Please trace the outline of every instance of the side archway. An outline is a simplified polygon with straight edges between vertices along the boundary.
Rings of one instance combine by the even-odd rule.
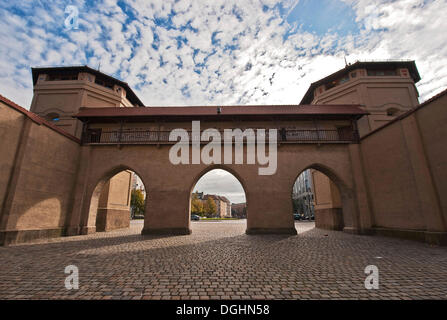
[[[343,179],[333,170],[326,166],[321,164],[312,164],[301,170],[295,180],[292,190],[292,199],[294,211],[294,217],[295,221],[315,221],[315,227],[322,229],[342,231],[351,228],[355,228],[357,224],[357,220],[352,190],[347,185]]]
[[[131,207],[132,189],[136,188],[135,181],[138,178],[143,184],[142,189],[145,194],[146,185],[142,177],[132,168],[128,166],[119,165],[98,175],[93,184],[88,195],[89,203],[85,214],[83,220],[81,232],[85,234],[96,232],[101,232],[127,228],[130,226],[131,214]]]

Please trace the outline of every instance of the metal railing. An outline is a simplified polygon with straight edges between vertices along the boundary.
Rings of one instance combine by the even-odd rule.
[[[87,130],[84,134],[82,140],[83,144],[174,144],[178,141],[170,141],[169,138],[171,131],[137,130],[130,131],[124,130],[102,131],[97,129],[95,130]],[[358,143],[358,133],[354,130],[302,130],[280,129],[277,132],[277,143]],[[200,136],[192,135],[192,132],[188,132],[189,141],[205,143],[209,143],[210,138],[202,132]],[[256,141],[258,133],[255,129],[253,135],[244,135],[244,142],[251,141]],[[269,132],[267,129],[263,138],[267,143],[270,139]],[[224,141],[224,133],[220,131],[222,139]],[[233,142],[236,140],[233,136]]]

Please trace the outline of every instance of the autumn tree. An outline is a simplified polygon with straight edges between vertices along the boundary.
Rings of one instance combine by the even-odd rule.
[[[217,212],[217,207],[215,203],[211,197],[208,197],[204,207],[205,215],[206,213],[207,217],[211,217],[210,218],[215,216]]]
[[[199,199],[198,198],[197,194],[193,194],[191,201],[191,213],[196,215],[203,216],[204,216],[204,209],[203,202]]]
[[[131,203],[132,217],[144,215],[145,211],[145,200],[144,195],[142,191],[138,189],[133,189],[131,193]]]

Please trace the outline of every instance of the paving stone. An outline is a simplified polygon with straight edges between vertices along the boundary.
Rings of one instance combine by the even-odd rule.
[[[192,223],[192,236],[167,237],[163,236],[141,236],[142,223],[133,223],[129,229],[105,233],[38,241],[28,244],[0,247],[0,299],[137,299],[155,300],[262,299],[424,299],[447,299],[447,248],[430,246],[422,243],[383,237],[364,236],[314,229],[314,223],[296,223],[298,236],[249,236],[245,234],[246,224],[237,221],[220,223]],[[366,276],[365,269],[368,265],[376,265],[379,269],[379,290],[366,290],[364,284]],[[79,290],[67,290],[64,285],[67,275],[64,271],[67,265],[76,265],[79,269]]]

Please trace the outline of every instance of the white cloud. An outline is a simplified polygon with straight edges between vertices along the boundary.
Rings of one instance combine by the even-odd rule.
[[[245,193],[243,188],[239,181],[230,173],[224,170],[212,170],[206,174],[199,180],[194,188],[194,192],[203,192],[207,194],[223,196],[227,197],[232,203],[246,203],[246,198]]]
[[[208,2],[186,0],[176,1],[125,1],[126,11],[113,0],[97,2],[92,5],[80,0],[71,2],[79,7],[81,30],[64,31],[64,6],[54,1],[36,2],[28,1],[18,4],[4,2],[0,4],[0,35],[2,42],[0,49],[2,72],[0,76],[0,92],[26,107],[30,105],[32,93],[30,66],[87,64],[96,69],[101,63],[101,70],[114,75],[129,83],[147,105],[278,104],[294,104],[299,102],[310,83],[343,67],[345,55],[349,61],[379,59],[415,59],[423,79],[418,86],[423,101],[446,87],[447,41],[442,31],[447,29],[446,11],[447,0],[340,0],[353,7],[360,32],[343,36],[334,33],[318,34],[301,30],[285,39],[289,26],[284,19],[299,1],[293,0],[282,1],[286,16],[275,6],[278,2],[267,0],[219,0]],[[165,28],[169,17],[174,28]],[[187,87],[188,97],[181,93]],[[263,10],[265,4],[270,10]]]

